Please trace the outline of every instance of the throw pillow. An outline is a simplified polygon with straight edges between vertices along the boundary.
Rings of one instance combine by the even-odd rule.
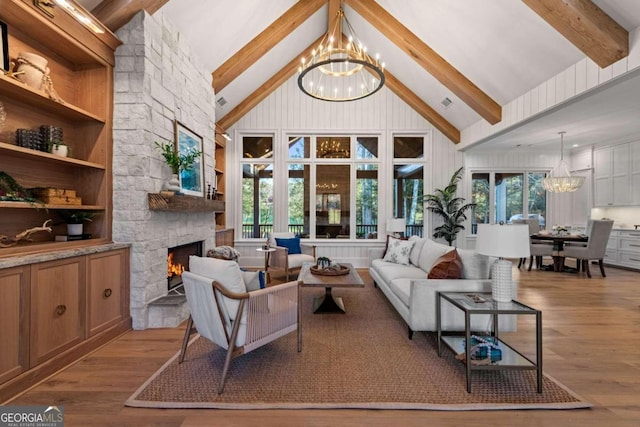
[[[413,247],[410,254],[410,262],[412,265],[419,266],[419,262],[420,254],[425,243],[427,239],[425,238],[421,238],[417,236],[412,236],[408,239],[416,242]]]
[[[396,239],[405,240],[409,240],[409,238],[407,237],[401,236],[403,237],[398,237],[390,235],[387,235],[384,252],[385,256],[386,255],[389,245],[390,238],[391,239]],[[384,255],[383,256],[384,258]]]
[[[289,254],[302,254],[300,243],[300,237],[295,237],[293,238],[275,238],[277,246],[287,248]]]
[[[428,279],[460,279],[462,276],[462,263],[460,258],[456,249],[452,251],[448,252],[440,257],[433,266],[428,275]]]
[[[240,268],[236,262],[207,257],[192,256],[189,257],[189,271],[195,274],[217,281],[230,291],[237,293],[243,293],[247,291]],[[239,304],[239,300],[235,300],[223,297],[229,316],[232,320],[235,319]]]
[[[443,255],[449,252],[455,248],[434,241],[428,238],[426,238],[419,256],[418,267],[428,274],[438,259]]]
[[[410,240],[406,240],[389,236],[388,241],[388,245],[387,250],[384,256],[383,261],[390,262],[403,265],[409,265],[409,258],[411,250],[415,243],[415,241]]]

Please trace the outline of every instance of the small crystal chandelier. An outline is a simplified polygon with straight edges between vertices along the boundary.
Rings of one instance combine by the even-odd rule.
[[[367,53],[367,49],[357,37],[342,8],[340,8],[333,23],[319,44],[307,57],[303,57],[299,69],[298,86],[303,92],[312,97],[321,100],[337,102],[351,101],[367,97],[378,91],[385,84],[384,69],[385,64],[380,62],[380,57],[377,53],[374,59]]]
[[[568,192],[574,192],[584,184],[585,178],[584,176],[571,175],[569,169],[568,165],[563,158],[563,137],[566,132],[563,131],[559,132],[561,139],[561,155],[560,162],[556,168],[551,171],[550,175],[542,180],[542,184],[546,191],[559,193]]]

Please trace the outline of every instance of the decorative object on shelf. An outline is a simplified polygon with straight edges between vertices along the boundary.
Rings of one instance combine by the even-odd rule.
[[[48,145],[43,143],[41,134],[38,130],[28,129],[21,129],[16,129],[16,143],[18,146],[35,150],[48,152],[49,150]]]
[[[488,336],[471,335],[470,340],[470,357],[472,365],[488,365],[502,360],[502,352],[499,341],[496,337]],[[466,361],[466,353],[464,352],[455,356],[457,360]],[[466,347],[466,340],[462,342]]]
[[[55,146],[65,145],[63,137],[63,128],[50,125],[41,125],[39,128],[42,143],[45,149],[50,152],[55,154],[53,149],[57,147]],[[68,147],[67,152],[64,156],[65,158],[68,154]]]
[[[3,129],[5,124],[6,118],[6,112],[3,104],[0,100],[0,131],[1,133]]]
[[[1,21],[0,22],[0,70],[7,72],[10,70],[9,52],[8,43],[8,37],[7,24]]]
[[[406,222],[405,218],[392,218],[387,221],[387,232],[393,233],[391,235],[395,237],[403,237],[405,233],[406,229]]]
[[[91,222],[96,214],[95,212],[78,210],[59,210],[58,213],[59,215],[67,225],[67,234],[71,236],[77,236],[83,234],[83,226],[85,222]]]
[[[67,157],[69,152],[69,147],[62,141],[53,141],[51,147],[51,153],[62,157]]]
[[[367,53],[367,49],[359,39],[345,15],[344,10],[340,7],[334,20],[317,48],[312,49],[309,55],[302,58],[302,63],[299,69],[298,86],[305,94],[320,100],[340,102],[357,100],[372,95],[383,87],[385,81],[384,70],[385,64],[380,61],[380,57],[377,53],[374,59]]]
[[[203,178],[204,174],[202,157],[203,149],[203,138],[175,119],[174,123],[175,131],[176,150],[180,156],[190,156],[191,162],[181,169],[179,173],[181,191],[186,194],[200,197],[204,197],[204,182]]]
[[[571,175],[567,162],[563,159],[563,139],[565,131],[558,132],[561,140],[560,149],[560,155],[561,153],[560,161],[557,167],[550,172],[549,176],[542,179],[542,184],[546,191],[559,193],[568,192],[573,192],[580,188],[585,183],[585,176]]]
[[[181,190],[178,174],[183,170],[191,168],[194,163],[200,156],[201,152],[192,151],[183,153],[178,153],[178,152],[172,143],[160,143],[156,141],[155,144],[159,149],[167,164],[172,169],[172,178],[168,181],[166,190],[177,192]]]
[[[492,286],[492,298],[498,302],[507,302],[512,300],[512,263],[504,258],[506,257],[519,259],[529,257],[530,253],[529,236],[529,228],[527,224],[516,224],[506,225],[502,223],[500,224],[478,224],[476,243],[476,252],[480,254],[499,258],[492,266],[491,270]]]
[[[59,205],[73,205],[78,206],[82,205],[82,198],[77,196],[75,190],[46,187],[29,188],[30,193],[36,198],[46,204]]]
[[[30,242],[33,240],[28,237],[33,233],[45,231],[51,233],[52,231],[50,226],[51,220],[49,219],[44,222],[42,226],[34,227],[26,230],[20,233],[13,237],[10,237],[6,235],[0,235],[0,247],[3,248],[14,246],[21,241],[26,241]]]
[[[35,198],[33,196],[30,191],[18,184],[11,176],[0,170],[0,201],[6,201],[27,202],[33,204],[40,204],[41,202]]]
[[[467,218],[465,212],[477,205],[474,203],[463,204],[465,199],[461,197],[456,197],[457,186],[462,176],[464,167],[460,167],[452,176],[447,186],[443,189],[436,189],[433,194],[428,194],[423,197],[427,205],[428,210],[440,216],[443,220],[443,224],[434,228],[433,238],[444,238],[450,246],[456,238],[457,233],[461,230],[465,229],[463,223]]]
[[[20,52],[15,60],[15,78],[36,90],[42,90],[53,100],[57,102],[64,103],[54,88],[50,75],[50,71],[47,65],[49,60],[39,55],[28,52]]]

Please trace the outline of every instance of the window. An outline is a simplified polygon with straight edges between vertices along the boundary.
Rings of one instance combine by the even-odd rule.
[[[491,219],[495,223],[504,222],[509,223],[516,219],[529,218],[538,218],[541,227],[545,227],[546,210],[546,192],[542,186],[541,181],[546,176],[546,172],[534,172],[526,171],[512,172],[508,171],[484,172],[472,172],[472,202],[476,204],[472,217],[472,234],[477,233],[477,224],[489,223]]]
[[[297,235],[304,237],[309,237],[309,206],[310,194],[309,187],[310,165],[293,163],[288,165],[288,231]]]
[[[247,136],[243,138],[242,148],[243,158],[241,162],[242,174],[242,238],[266,238],[267,233],[273,231],[274,207],[274,198],[273,165],[272,160],[274,156],[273,151],[273,136]]]
[[[378,221],[378,164],[358,164],[356,172],[356,239],[373,239],[377,238],[378,229],[377,225]]]
[[[423,200],[424,190],[423,186],[424,178],[424,137],[402,136],[395,136],[394,141],[393,190],[393,216],[397,218],[405,218],[406,224],[405,236],[410,236],[414,235],[422,237],[424,224],[424,205]]]
[[[350,212],[349,208],[350,204],[350,165],[342,164],[333,164],[329,165],[316,165],[316,238],[342,238],[350,236]]]

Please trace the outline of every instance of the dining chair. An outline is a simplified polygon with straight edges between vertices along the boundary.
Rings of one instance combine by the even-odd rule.
[[[297,352],[301,351],[301,340],[299,294],[300,282],[294,281],[251,291],[247,291],[239,266],[233,261],[190,256],[190,271],[185,271],[182,275],[187,302],[190,312],[179,358],[179,364],[183,363],[187,351],[189,339],[195,328],[200,335],[227,351],[218,388],[218,394],[222,394],[232,358],[238,357],[292,332],[297,332]]]
[[[603,259],[606,251],[606,248],[613,225],[613,221],[609,220],[589,220],[587,226],[588,234],[588,241],[586,246],[571,246],[565,247],[564,252],[565,258],[575,258],[577,267],[579,271],[585,271],[588,277],[592,278],[589,266],[589,260],[597,260],[599,265],[602,277],[606,277],[603,263]]]
[[[535,256],[536,266],[539,269],[542,265],[543,256],[552,256],[552,246],[551,242],[532,239],[530,239],[530,255],[528,272],[531,270]],[[527,224],[529,228],[529,236],[536,234],[540,231],[540,224],[538,218],[529,218],[527,219],[516,219],[512,220],[512,224]],[[518,268],[526,266],[526,258],[521,258],[518,264]]]

